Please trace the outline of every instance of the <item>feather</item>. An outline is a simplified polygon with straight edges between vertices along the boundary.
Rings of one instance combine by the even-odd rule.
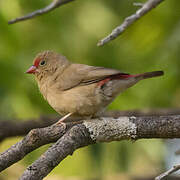
[[[99,67],[95,67],[82,64],[71,64],[68,68],[64,70],[63,75],[63,83],[60,82],[60,88],[63,90],[67,90],[75,87],[78,86],[88,85],[94,83],[101,81],[109,77],[113,77],[113,75],[129,75],[126,73],[124,73],[118,70],[111,69],[109,68]]]

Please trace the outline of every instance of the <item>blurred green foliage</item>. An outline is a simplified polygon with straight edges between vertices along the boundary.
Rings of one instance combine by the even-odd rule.
[[[109,109],[116,109],[120,110],[131,109],[157,108],[170,107],[180,107],[180,59],[180,5],[179,0],[170,1],[165,1],[147,15],[134,24],[122,35],[117,39],[102,47],[97,47],[96,43],[107,34],[115,27],[121,23],[126,16],[130,15],[138,9],[131,4],[135,1],[129,0],[97,0],[75,1],[37,18],[12,25],[7,24],[8,20],[25,14],[47,5],[50,1],[37,0],[28,1],[18,0],[14,1],[10,0],[1,0],[0,5],[0,108],[1,118],[12,119],[26,120],[33,117],[38,117],[42,114],[57,113],[43,99],[39,92],[33,77],[24,73],[31,64],[34,57],[38,52],[45,50],[53,50],[63,54],[74,62],[119,69],[131,73],[138,73],[155,70],[165,70],[165,76],[161,78],[156,78],[141,82],[121,95],[110,105]],[[50,174],[52,175],[90,177],[95,177],[103,178],[108,175],[125,172],[138,175],[148,174],[156,174],[162,166],[164,149],[161,141],[156,140],[140,141],[135,143],[125,142],[96,145],[78,150],[73,156],[66,159]],[[19,163],[20,169],[17,165],[12,167],[18,169],[18,177],[26,166],[38,157],[41,153],[47,149],[47,146],[32,153]],[[18,140],[16,137],[1,144],[0,150],[3,151]],[[5,171],[2,177],[12,173],[10,170]]]

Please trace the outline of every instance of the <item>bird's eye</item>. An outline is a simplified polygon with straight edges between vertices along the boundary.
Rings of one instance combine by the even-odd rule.
[[[42,60],[39,65],[42,66],[44,66],[46,63],[46,61],[44,60]]]

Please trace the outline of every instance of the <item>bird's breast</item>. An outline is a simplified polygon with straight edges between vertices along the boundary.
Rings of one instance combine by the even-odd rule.
[[[64,91],[62,91],[58,89],[50,88],[48,91],[47,96],[47,100],[50,105],[59,113],[62,115],[64,115],[70,112],[75,114],[78,116],[88,116],[93,115],[97,113],[101,107],[101,95],[97,92],[97,88],[96,84],[90,84],[92,85],[82,86],[78,86],[74,88]]]

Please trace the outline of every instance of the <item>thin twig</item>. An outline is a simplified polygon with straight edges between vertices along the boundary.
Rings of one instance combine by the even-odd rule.
[[[12,24],[22,21],[29,19],[31,19],[35,17],[49,12],[56,8],[57,8],[62,5],[68,3],[72,1],[75,1],[73,0],[54,0],[53,2],[44,8],[42,9],[37,10],[24,16],[20,17],[14,19],[9,21],[8,24]]]
[[[119,26],[114,29],[108,36],[103,39],[99,41],[97,45],[100,46],[102,46],[112,40],[116,38],[126,30],[129,26],[135,22],[140,18],[146,14],[151,10],[157,6],[159,4],[165,0],[148,0],[147,2],[143,4],[143,5],[140,9],[136,11],[136,13],[126,18],[125,19],[123,23]]]
[[[155,180],[161,180],[166,177],[173,173],[178,171],[179,169],[180,171],[180,165],[176,165],[172,167],[172,168],[165,172],[155,178]]]

